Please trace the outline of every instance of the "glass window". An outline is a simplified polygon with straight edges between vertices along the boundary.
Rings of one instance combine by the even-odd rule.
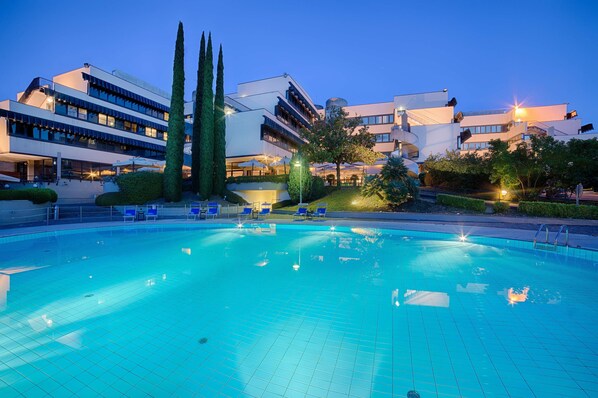
[[[389,122],[389,115],[385,115],[383,116],[382,117],[382,123],[384,124],[388,124]]]
[[[362,123],[360,124],[366,125],[364,124],[368,124],[368,119],[367,117],[363,117],[362,119]]]
[[[131,122],[125,121],[124,121],[123,125],[123,129],[126,131],[131,131]]]
[[[94,123],[98,123],[98,114],[94,112],[88,112],[88,121]]]
[[[99,94],[100,99],[107,101],[108,99],[108,93],[106,91],[102,90],[101,91],[100,89]]]
[[[115,128],[122,130],[124,129],[124,121],[121,119],[116,119],[115,122]]]
[[[382,116],[377,116],[376,119],[376,124],[382,124]]]
[[[164,132],[163,137],[164,141],[167,141],[168,139],[168,133],[166,132]]]
[[[87,109],[82,108],[78,108],[78,115],[79,119],[87,120]]]
[[[77,107],[70,105],[68,105],[67,114],[68,116],[77,118]]]
[[[389,121],[390,123],[394,123],[394,114],[390,114],[392,115],[389,115]]]
[[[98,118],[99,124],[106,125],[107,123],[107,115],[103,114],[100,113]]]
[[[164,118],[162,118],[166,121],[170,120],[169,119],[169,114],[168,112],[164,112]]]
[[[157,133],[156,134],[156,129],[148,127],[146,127],[145,135],[151,137],[156,137]]]
[[[107,123],[108,121],[107,125],[110,127],[115,127],[115,118],[111,116],[108,116],[107,119]]]
[[[55,105],[55,113],[61,115],[66,115],[67,113],[67,108],[66,104],[60,102],[56,102]]]

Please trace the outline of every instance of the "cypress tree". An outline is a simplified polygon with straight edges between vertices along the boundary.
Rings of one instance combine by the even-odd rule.
[[[224,71],[222,45],[220,45],[217,68],[217,73],[214,106],[214,173],[213,194],[222,195],[225,189],[226,169],[226,151],[225,132],[226,128],[224,108]]]
[[[195,94],[195,107],[193,117],[192,156],[192,165],[191,169],[192,185],[193,192],[195,193],[199,192],[200,166],[200,146],[201,124],[202,105],[203,95],[204,72],[205,60],[205,35],[202,31],[197,76],[197,84]]]
[[[202,104],[200,142],[200,168],[199,193],[202,198],[209,198],[212,192],[213,179],[214,139],[214,127],[213,78],[213,60],[211,32],[208,37],[204,70],[204,80]]]
[[[181,200],[182,190],[182,174],[185,125],[184,118],[184,35],[182,22],[179,21],[175,50],[173,69],[173,78],[170,111],[168,126],[168,138],[166,148],[166,166],[164,172],[164,198],[168,201],[173,201],[177,202]]]

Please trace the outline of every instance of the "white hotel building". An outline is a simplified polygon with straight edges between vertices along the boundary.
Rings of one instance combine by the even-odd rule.
[[[170,100],[167,93],[122,72],[109,73],[86,63],[82,68],[56,76],[51,81],[36,77],[24,92],[18,94],[16,101],[8,100],[0,102],[0,173],[25,181],[54,183],[62,198],[61,187],[73,181],[90,182],[77,186],[81,201],[90,200],[103,190],[97,177],[114,172],[113,163],[135,157],[157,161],[164,160]],[[583,126],[575,111],[568,110],[567,104],[529,107],[516,107],[507,110],[470,113],[456,112],[457,101],[443,91],[395,96],[392,101],[361,105],[348,105],[344,99],[334,98],[327,101],[327,107],[342,106],[352,117],[360,117],[376,138],[375,150],[385,154],[400,154],[413,171],[430,155],[456,149],[463,151],[484,150],[491,139],[500,138],[514,145],[534,134],[549,135],[562,139],[596,137],[590,125]],[[253,159],[268,165],[278,158],[292,155],[304,142],[299,135],[300,128],[307,128],[326,111],[314,103],[304,88],[288,74],[280,76],[238,84],[236,92],[225,96],[227,163],[228,175],[240,175],[251,171],[238,167],[239,163]],[[185,104],[187,142],[190,142],[193,101]],[[185,165],[190,166],[190,158],[186,152]]]

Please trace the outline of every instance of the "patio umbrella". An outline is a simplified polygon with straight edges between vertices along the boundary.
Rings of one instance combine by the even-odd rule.
[[[286,156],[284,156],[284,157],[270,164],[270,166],[274,167],[283,165],[284,174],[286,174],[286,165],[289,165],[291,160],[291,159]]]
[[[135,170],[135,166],[153,166],[156,161],[146,159],[138,157],[134,157],[123,161],[118,161],[112,164],[113,167],[119,167],[132,166],[134,172]]]
[[[251,160],[246,162],[239,163],[238,165],[239,167],[248,168],[250,167],[253,175],[253,172],[254,168],[263,169],[267,167],[266,165],[254,159]]]
[[[0,174],[0,181],[9,182],[20,182],[20,180],[21,179],[10,176],[2,174]]]

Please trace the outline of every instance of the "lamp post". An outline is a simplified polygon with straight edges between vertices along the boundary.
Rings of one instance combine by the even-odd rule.
[[[300,170],[300,182],[299,180],[300,186],[300,202],[298,203],[303,203],[302,198],[302,162],[300,161],[296,161],[295,164],[295,166],[298,166]]]

